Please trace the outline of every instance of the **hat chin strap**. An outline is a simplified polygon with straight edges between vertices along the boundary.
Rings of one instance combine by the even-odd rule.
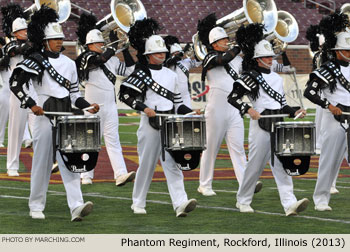
[[[101,46],[97,46],[94,42],[93,45],[93,47],[96,47],[94,48],[100,52],[103,51],[103,50]]]
[[[265,67],[269,69],[270,67],[271,69],[271,65],[266,64],[261,58],[258,58],[258,59]]]
[[[342,52],[343,51],[339,51],[339,54],[345,59],[349,62],[350,62],[350,58],[345,56]]]
[[[218,47],[223,49],[226,50],[230,47],[226,44],[227,45],[222,45],[218,43],[217,44]]]
[[[49,42],[50,41],[46,40],[46,45],[49,51],[52,52],[53,52],[51,48],[50,47]]]
[[[165,60],[165,58],[160,58],[154,55],[152,57],[158,62],[156,63],[160,65],[161,63],[162,65]]]

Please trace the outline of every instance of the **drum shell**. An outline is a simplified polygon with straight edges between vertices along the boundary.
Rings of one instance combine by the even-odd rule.
[[[175,116],[169,117],[164,121],[165,135],[165,149],[169,151],[185,151],[202,150],[206,149],[206,125],[205,120],[203,116]]]
[[[100,125],[100,120],[99,116],[93,115],[89,116],[62,116],[58,118],[57,125],[57,141],[58,149],[63,153],[73,153],[94,152],[98,152],[101,148]]]
[[[312,122],[277,122],[275,126],[274,132],[271,134],[275,134],[275,154],[278,156],[308,156],[315,155],[315,124]]]

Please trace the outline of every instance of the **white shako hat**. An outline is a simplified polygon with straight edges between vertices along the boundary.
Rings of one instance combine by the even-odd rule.
[[[228,38],[228,36],[225,30],[221,27],[214,27],[209,33],[209,43],[211,44],[215,42],[224,38]]]
[[[272,57],[276,56],[273,50],[271,43],[268,41],[263,39],[258,43],[255,45],[254,50],[254,57],[252,58],[268,57]]]
[[[23,18],[18,17],[18,18],[15,19],[12,24],[12,35],[15,32],[22,30],[29,28],[28,27],[26,20]]]
[[[335,37],[337,37],[337,41],[335,47],[331,49],[333,50],[350,50],[350,33],[348,32],[341,32]]]
[[[146,40],[145,47],[145,51],[143,55],[146,55],[156,53],[164,53],[168,52],[168,49],[166,47],[164,40],[161,36],[157,35],[152,35]]]
[[[86,44],[99,43],[104,43],[105,41],[104,39],[101,31],[97,29],[92,29],[94,30],[89,31],[86,36]]]
[[[51,39],[62,39],[65,37],[63,33],[62,26],[57,22],[50,22],[52,23],[48,23],[48,24],[45,28],[44,33],[45,35],[44,40]]]

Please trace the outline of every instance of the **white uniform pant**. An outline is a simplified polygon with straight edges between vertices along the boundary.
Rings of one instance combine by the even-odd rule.
[[[320,150],[322,145],[321,130],[321,126],[323,110],[324,110],[322,107],[318,106],[316,106],[315,127],[316,133],[316,149],[318,149]],[[335,177],[333,182],[332,183],[332,187],[336,187],[336,183],[337,179],[340,169],[340,166],[338,170],[338,171]]]
[[[240,185],[243,178],[244,168],[246,164],[246,156],[244,148],[244,123],[239,111],[227,102],[228,93],[218,89],[210,89],[208,97],[209,101],[205,111],[206,127],[207,149],[203,151],[200,166],[200,186],[206,188],[212,188],[212,184],[214,173],[214,169],[216,158],[223,140],[225,138],[237,180]]]
[[[52,126],[49,120],[46,116],[36,116],[33,133],[33,142],[34,154],[32,162],[31,179],[31,189],[29,201],[29,207],[31,211],[43,211],[45,208],[47,191],[51,174],[51,170],[53,163],[52,129]],[[71,212],[76,208],[84,204],[80,184],[80,174],[70,172],[66,167],[59,152],[57,150],[56,156],[58,163],[60,172],[66,192],[68,204]],[[43,96],[39,96],[39,100],[38,105],[41,106],[48,97]]]
[[[249,150],[247,166],[244,172],[243,180],[239,188],[237,195],[237,200],[239,204],[250,205],[252,201],[256,184],[268,161],[271,159],[270,137],[270,133],[260,128],[257,120],[250,120],[249,139]],[[285,211],[293,204],[297,201],[297,200],[293,192],[293,184],[292,177],[288,175],[284,170],[282,164],[275,155],[274,162],[274,166],[272,166],[270,161],[271,168],[279,193],[281,203]]]
[[[119,134],[119,122],[118,111],[117,106],[115,102],[115,96],[114,92],[103,90],[93,85],[87,85],[85,92],[85,97],[88,102],[92,103],[105,104],[100,107],[100,111],[94,115],[100,116],[100,120],[101,136],[103,135],[106,148],[114,173],[114,178],[127,173],[126,167],[122,152],[122,148],[120,143]],[[82,173],[81,178],[93,178],[94,174],[94,170],[88,172]]]
[[[328,205],[330,200],[330,190],[331,186],[337,175],[345,154],[347,145],[346,140],[346,134],[345,130],[341,127],[340,123],[337,121],[329,110],[323,110],[322,116],[321,129],[321,136],[322,140],[320,160],[319,161],[318,176],[314,193],[313,198],[315,205]]]
[[[9,99],[11,91],[10,90],[8,86],[8,83],[3,83],[3,85],[0,89],[0,145],[4,143],[5,133],[8,120],[9,116]],[[1,75],[0,77],[1,79]]]
[[[7,170],[19,170],[19,157],[23,140],[24,133],[27,122],[28,121],[30,129],[33,129],[34,125],[34,119],[35,115],[28,109],[24,109],[20,108],[20,102],[16,96],[11,92],[10,97],[8,132],[8,137],[7,160]]]
[[[139,207],[144,208],[146,205],[146,198],[158,160],[160,159],[161,163],[167,182],[167,184],[174,210],[188,200],[184,185],[184,179],[182,171],[176,167],[176,163],[169,153],[165,150],[165,161],[162,160],[161,155],[161,140],[160,131],[153,129],[149,124],[148,117],[142,114],[139,128],[137,132],[138,143],[139,166],[137,171],[132,195],[133,201],[133,205]]]

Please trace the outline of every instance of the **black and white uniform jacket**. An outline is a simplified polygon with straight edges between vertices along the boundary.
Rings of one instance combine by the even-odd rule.
[[[340,105],[350,107],[350,67],[348,62],[336,60],[327,62],[317,69],[311,73],[305,90],[304,95],[307,98],[312,102],[320,106],[325,109],[327,109],[330,103],[335,106]],[[322,91],[322,96],[321,98],[319,90]]]
[[[23,54],[24,55],[30,47],[29,43],[25,41],[21,40],[13,40],[6,44],[2,49],[2,57],[0,57],[0,70],[2,78],[4,82],[8,83],[9,80],[12,73],[12,72],[18,63],[22,61],[24,58]]]
[[[234,84],[233,90],[228,97],[228,102],[240,111],[241,116],[243,117],[250,107],[248,104],[242,101],[242,96],[247,95],[254,108],[257,112],[261,113],[265,110],[280,110],[280,113],[288,113],[292,118],[296,111],[296,110],[287,105],[285,95],[283,88],[283,79],[276,73],[268,69],[258,67],[256,70],[252,70],[248,72],[243,72],[239,79]]]
[[[54,53],[46,51],[34,53],[28,56],[28,58],[19,63],[12,74],[10,81],[10,88],[11,90],[21,102],[21,108],[30,108],[36,104],[36,102],[30,95],[26,93],[23,87],[31,79],[38,96],[43,96],[48,98],[52,97],[58,99],[69,98],[72,104],[81,109],[91,105],[86,100],[81,97],[78,86],[78,77],[74,61],[73,61],[66,56],[60,53]],[[43,58],[43,62],[39,60]]]
[[[211,89],[219,89],[229,94],[232,90],[234,80],[238,78],[242,70],[242,59],[239,55],[240,49],[236,47],[226,52],[210,51],[206,56],[203,62],[202,79],[203,82],[207,76],[208,84]]]
[[[140,64],[137,64],[133,73],[126,79],[122,83],[120,89],[119,99],[135,110],[143,111],[147,107],[157,111],[172,111],[175,107],[175,111],[180,114],[185,114],[191,112],[192,110],[183,104],[183,100],[179,91],[178,75],[168,68],[164,67],[161,65],[149,65],[145,66]]]
[[[91,51],[85,51],[76,59],[76,63],[80,82],[85,81],[85,85],[93,85],[103,90],[108,91],[114,91],[114,87],[116,80],[116,75],[123,76],[128,76],[133,72],[135,63],[132,57],[127,49],[123,51],[123,55],[126,62],[122,62],[115,56],[115,52],[113,49],[107,48],[107,50],[101,54]]]

